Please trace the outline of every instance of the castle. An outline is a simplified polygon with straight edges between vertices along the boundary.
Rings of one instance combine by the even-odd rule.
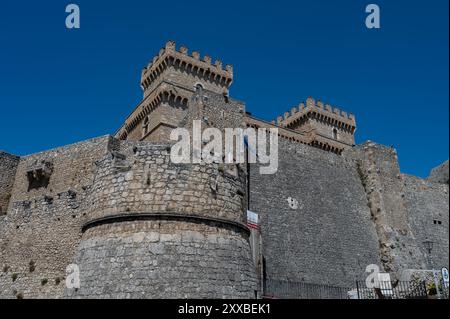
[[[253,298],[273,293],[271,285],[278,282],[295,282],[353,288],[356,280],[365,279],[367,265],[374,264],[399,279],[407,273],[449,266],[449,204],[448,165],[435,169],[428,180],[401,174],[395,149],[371,142],[355,145],[356,120],[354,115],[310,98],[272,121],[259,120],[247,112],[243,103],[230,97],[229,91],[234,75],[232,66],[188,50],[169,41],[142,71],[141,80],[144,98],[130,114],[113,137],[109,135],[23,157],[0,152],[0,298]],[[202,120],[206,127],[278,128],[279,146],[279,166],[276,175],[261,175],[257,169],[260,164],[175,164],[170,161],[170,132],[176,127],[188,127],[194,119]],[[75,288],[65,286],[68,265],[79,266],[80,286]],[[247,210],[258,214],[258,231],[247,226]],[[435,243],[428,251],[425,242]]]

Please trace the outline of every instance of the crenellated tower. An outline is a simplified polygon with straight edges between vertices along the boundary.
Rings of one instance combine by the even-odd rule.
[[[233,80],[233,67],[227,64],[223,69],[223,63],[219,60],[215,60],[213,65],[211,57],[207,54],[201,57],[199,52],[194,50],[190,55],[187,47],[182,46],[177,50],[176,45],[174,41],[168,41],[165,46],[142,71],[141,80],[141,86],[144,92],[144,98],[150,94],[153,90],[164,82],[174,84],[191,90],[195,88],[197,84],[201,84],[204,89],[218,93],[227,93],[230,86]]]
[[[160,51],[142,71],[140,83],[144,93],[144,99],[131,113],[117,132],[116,137],[123,140],[131,140],[135,141],[144,140],[159,142],[168,140],[171,129],[178,127],[186,116],[191,103],[192,96],[200,89],[228,97],[230,86],[233,80],[233,68],[230,64],[223,66],[221,61],[216,59],[214,63],[209,55],[200,56],[199,52],[194,50],[190,55],[186,46],[181,46],[177,49],[174,41],[168,41]]]
[[[331,148],[339,153],[344,149],[352,147],[355,144],[354,135],[356,128],[355,116],[330,105],[319,101],[316,102],[313,98],[309,97],[305,103],[300,103],[297,107],[293,107],[290,112],[285,112],[283,116],[279,116],[276,120],[272,121],[273,124],[287,129],[296,131],[302,134],[309,140],[309,144],[327,150]]]
[[[290,112],[285,112],[282,116],[278,116],[276,120],[269,122],[253,117],[250,113],[246,113],[245,120],[247,126],[257,128],[278,128],[278,133],[279,137],[295,142],[315,147],[327,151],[339,154],[346,149],[353,147],[355,143],[354,136],[356,128],[356,123],[354,115],[341,110],[328,104],[324,105],[321,101],[316,101],[310,97],[305,103],[301,102],[298,106],[291,108]]]

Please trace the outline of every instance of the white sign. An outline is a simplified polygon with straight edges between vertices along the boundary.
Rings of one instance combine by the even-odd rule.
[[[251,211],[247,210],[247,224],[249,228],[258,229],[259,227],[259,218],[258,214],[255,213]]]
[[[449,272],[447,268],[442,268],[441,272],[442,274],[442,276],[444,283],[448,284],[449,282]]]

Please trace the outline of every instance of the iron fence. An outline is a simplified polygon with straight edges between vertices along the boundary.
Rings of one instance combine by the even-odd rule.
[[[264,283],[264,298],[295,299],[347,299],[348,297],[347,293],[350,289],[343,287],[324,285],[306,283],[302,282],[280,281],[281,280],[266,279]]]
[[[396,282],[390,282],[380,281],[378,286],[375,288],[368,288],[365,282],[358,282],[356,283],[357,287],[357,295],[358,299],[427,299],[428,297],[427,289],[425,281],[415,282],[408,282],[404,281]]]
[[[388,282],[380,281],[376,288],[367,288],[365,281],[356,281],[356,288],[351,288],[328,285],[314,284],[302,282],[285,281],[270,279],[265,279],[263,287],[263,292],[264,298],[287,299],[420,299],[437,298],[436,293],[428,289],[425,281],[414,282],[410,281],[406,281]],[[439,290],[441,299],[449,299],[449,294],[448,285]]]

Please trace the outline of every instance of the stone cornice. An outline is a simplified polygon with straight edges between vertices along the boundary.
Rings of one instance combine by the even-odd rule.
[[[155,213],[135,212],[128,212],[120,214],[110,215],[92,220],[86,223],[82,227],[82,231],[83,233],[89,229],[95,227],[102,225],[109,224],[131,221],[142,220],[167,220],[171,221],[172,220],[211,225],[216,227],[227,228],[246,234],[248,236],[250,232],[249,228],[244,224],[239,222],[220,218],[202,216],[177,212],[159,212]]]

